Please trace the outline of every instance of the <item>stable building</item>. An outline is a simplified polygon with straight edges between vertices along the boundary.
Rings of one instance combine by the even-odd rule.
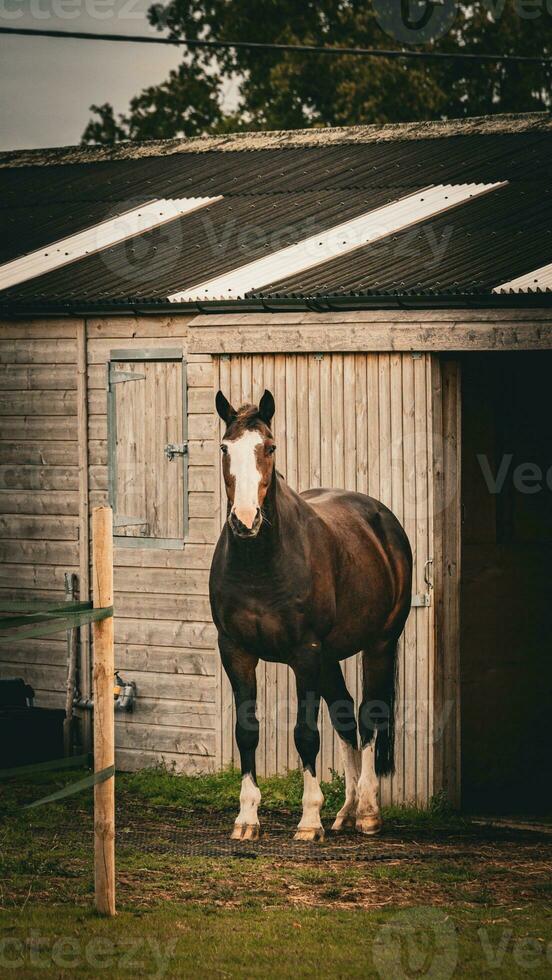
[[[552,122],[549,115],[531,114],[446,122],[238,135],[94,147],[0,153],[0,554],[0,594],[7,598],[60,598],[66,572],[77,573],[81,599],[90,596],[90,508],[108,501],[114,507],[116,667],[138,687],[135,711],[116,715],[117,765],[127,771],[163,762],[181,772],[211,771],[236,762],[231,691],[220,667],[208,602],[209,563],[226,510],[219,463],[220,423],[213,404],[219,386],[234,404],[257,400],[266,386],[275,396],[278,467],[295,489],[332,484],[372,494],[393,509],[409,534],[415,561],[412,609],[400,647],[397,770],[383,785],[383,802],[428,801],[438,792],[472,807],[536,810],[550,803],[550,788],[541,784],[550,754],[552,549],[552,424],[548,401],[552,359]],[[260,663],[257,673],[261,739],[257,760],[262,774],[295,768],[293,677],[285,666]],[[65,639],[22,640],[0,649],[0,677],[21,677],[34,688],[38,706],[63,707],[67,672]],[[323,709],[320,775],[340,768],[339,748]],[[87,629],[80,630],[79,689],[84,701],[90,695],[90,644]],[[353,696],[359,691],[358,665],[351,658],[344,671]],[[82,739],[89,738],[90,710],[82,707]]]

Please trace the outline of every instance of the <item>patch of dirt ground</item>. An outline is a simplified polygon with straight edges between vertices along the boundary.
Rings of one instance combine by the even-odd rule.
[[[326,836],[325,844],[307,845],[292,841],[295,816],[285,812],[264,815],[262,837],[258,842],[238,843],[228,840],[233,818],[231,814],[209,814],[166,807],[145,807],[118,813],[117,852],[117,886],[120,905],[146,909],[165,901],[186,901],[209,907],[379,908],[417,904],[436,905],[492,905],[513,907],[536,901],[552,902],[552,834],[525,829],[471,824],[462,830],[406,829],[391,824],[379,838],[363,838],[353,833]],[[16,834],[0,832],[0,906],[21,908],[28,900],[88,904],[92,889],[92,829],[90,817],[82,813],[76,822],[52,827],[30,825]]]

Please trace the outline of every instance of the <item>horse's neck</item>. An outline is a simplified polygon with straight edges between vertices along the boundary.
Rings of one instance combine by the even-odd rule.
[[[304,511],[308,510],[308,504],[294,491],[290,488],[282,476],[275,472],[263,506],[263,522],[258,536],[253,539],[237,539],[227,525],[227,536],[230,564],[246,568],[249,574],[274,574],[274,569],[282,569],[285,558],[291,547],[295,553],[300,547],[299,524]]]
[[[280,474],[274,471],[273,479],[266,498],[263,511],[267,519],[268,526],[267,530],[271,533],[274,539],[274,547],[282,547],[284,543],[290,540],[299,530],[298,526],[309,509],[309,505],[291,488]]]

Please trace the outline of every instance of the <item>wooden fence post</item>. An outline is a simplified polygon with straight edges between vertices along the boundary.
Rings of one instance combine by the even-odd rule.
[[[98,772],[114,764],[114,629],[113,616],[93,623],[93,691],[94,713],[94,771]],[[115,916],[115,778],[114,776],[94,786],[94,838],[95,900],[97,911],[108,916]],[[113,605],[113,549],[112,512],[110,507],[103,506],[94,508],[92,516],[93,560],[93,607],[105,607]]]

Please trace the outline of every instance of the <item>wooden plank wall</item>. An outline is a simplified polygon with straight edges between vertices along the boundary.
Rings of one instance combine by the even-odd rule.
[[[432,384],[430,355],[360,353],[356,354],[254,355],[230,355],[215,359],[214,381],[236,406],[248,400],[257,401],[265,387],[272,390],[276,399],[275,434],[278,468],[297,490],[320,485],[340,486],[372,494],[391,507],[404,524],[415,551],[414,593],[427,591],[424,577],[426,562],[431,556],[432,524]],[[433,608],[415,608],[409,618],[399,654],[399,729],[395,775],[382,785],[384,802],[408,800],[427,801],[432,791],[432,719]],[[295,718],[294,678],[286,666],[260,663],[258,670],[258,705],[261,727],[258,770],[262,773],[280,772],[298,765],[292,734]],[[227,680],[219,670],[220,751],[222,764],[239,762],[234,740],[231,694]],[[322,712],[320,770],[324,779],[341,767],[339,745],[324,707]],[[360,691],[359,658],[351,658],[345,665],[346,682],[357,703]],[[225,514],[225,492],[218,479],[221,515]]]
[[[107,500],[107,363],[111,349],[180,346],[186,351],[187,318],[139,318],[0,323],[0,594],[6,597],[50,598],[62,596],[65,570],[85,574],[89,567],[86,540],[87,509]],[[183,550],[115,548],[116,666],[138,684],[139,704],[135,714],[116,717],[117,766],[132,770],[162,760],[183,772],[214,769],[216,740],[214,629],[211,622],[207,592],[208,573],[214,538],[214,501],[212,363],[207,355],[189,357],[190,521],[188,540]],[[0,652],[0,676],[23,676],[36,689],[38,705],[63,707],[66,675],[66,649],[64,637],[23,641]],[[83,446],[79,447],[79,431],[88,435],[88,469],[82,474]],[[86,385],[79,385],[79,351],[81,366],[87,356]]]
[[[5,597],[57,599],[64,594],[64,571],[79,572],[79,526],[78,377],[77,368],[79,335],[85,330],[82,320],[65,320],[0,322],[0,594]],[[66,643],[63,637],[22,641],[0,650],[0,677],[22,676],[35,688],[37,705],[63,707],[66,675]]]
[[[139,685],[137,713],[117,719],[117,765],[131,770],[163,760],[183,771],[203,771],[237,761],[233,732],[231,693],[220,671],[208,601],[208,570],[224,507],[219,478],[218,427],[213,404],[214,391],[220,386],[236,402],[258,398],[266,386],[274,391],[277,407],[275,426],[279,466],[293,486],[340,485],[372,493],[391,506],[404,522],[417,554],[415,592],[425,592],[423,576],[432,536],[431,380],[429,355],[393,354],[306,354],[234,355],[223,360],[205,353],[187,354],[190,453],[189,490],[190,523],[188,541],[182,550],[115,548],[116,665]],[[120,318],[4,324],[1,331],[0,513],[2,567],[0,586],[4,595],[61,595],[65,570],[79,571],[79,525],[87,513],[82,498],[87,482],[79,471],[78,429],[86,421],[88,432],[88,501],[90,508],[107,500],[107,460],[106,371],[111,349],[187,346],[187,318]],[[396,775],[384,785],[384,800],[427,799],[432,785],[429,706],[432,687],[432,610],[413,610],[400,653],[401,722]],[[260,666],[259,701],[262,724],[259,770],[268,773],[297,765],[293,737],[295,685],[285,666]],[[63,638],[22,642],[0,666],[3,676],[22,672],[38,691],[38,703],[62,705],[65,680],[65,644]],[[323,776],[341,767],[339,749],[324,709],[321,758]],[[85,412],[77,406],[77,360],[85,340],[87,367]],[[344,670],[352,694],[359,699],[358,665],[351,659]]]
[[[181,772],[207,771],[215,768],[216,728],[215,705],[215,632],[211,621],[208,597],[208,575],[214,538],[213,449],[214,423],[212,390],[213,382],[211,358],[206,355],[191,355],[188,362],[190,463],[189,476],[190,523],[187,543],[182,550],[116,547],[114,564],[116,620],[115,624],[116,666],[138,684],[139,700],[134,716],[117,717],[116,732],[117,766],[131,770],[156,763],[161,759]],[[106,370],[111,349],[181,347],[185,354],[188,318],[128,318],[90,319],[87,324],[90,507],[107,500],[107,457]]]
[[[245,354],[325,351],[331,353],[364,351],[381,352],[398,351],[426,353],[430,351],[517,350],[539,350],[552,348],[552,309],[445,309],[386,310],[371,309],[314,313],[289,310],[277,313],[256,311],[222,315],[214,314],[198,316],[193,322],[190,341],[195,353],[241,353]]]

